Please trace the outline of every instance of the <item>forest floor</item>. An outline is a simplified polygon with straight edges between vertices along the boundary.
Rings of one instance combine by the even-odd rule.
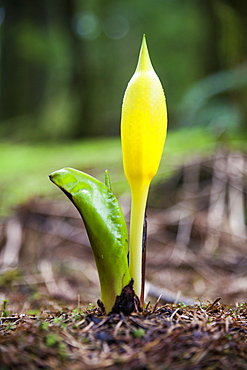
[[[115,314],[104,316],[96,309],[81,311],[77,308],[71,309],[51,305],[50,310],[44,310],[39,315],[29,314],[6,316],[2,317],[0,341],[0,357],[1,369],[90,369],[218,369],[247,369],[247,303],[232,307],[222,305],[217,301],[204,305],[190,306],[171,304],[145,309],[142,313],[132,314],[128,317],[121,314]]]
[[[34,198],[18,207],[13,215],[0,223],[0,238],[1,252],[0,298],[2,302],[0,329],[0,369],[129,369],[247,369],[247,253],[246,213],[247,205],[247,158],[245,153],[220,150],[208,158],[195,158],[181,166],[169,180],[161,182],[151,189],[149,200],[153,207],[147,210],[148,223],[146,293],[147,306],[143,311],[126,316],[121,314],[103,315],[96,303],[100,294],[97,274],[87,236],[78,214],[67,199]],[[122,198],[120,201],[127,219],[129,214],[129,199]]]

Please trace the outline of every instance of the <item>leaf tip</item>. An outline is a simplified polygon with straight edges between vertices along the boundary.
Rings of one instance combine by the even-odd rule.
[[[105,184],[109,190],[112,190],[110,178],[108,170],[105,170]]]

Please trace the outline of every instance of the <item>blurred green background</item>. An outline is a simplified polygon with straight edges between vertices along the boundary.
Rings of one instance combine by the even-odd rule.
[[[207,125],[221,132],[227,128],[244,129],[246,125],[247,71],[247,45],[246,41],[247,21],[247,3],[241,0],[136,0],[51,0],[2,0],[0,14],[1,60],[0,99],[1,137],[27,141],[31,140],[80,138],[84,137],[118,135],[121,103],[125,88],[136,66],[142,34],[146,34],[153,65],[163,84],[167,97],[171,129],[183,125]]]
[[[0,154],[1,198],[4,203],[13,203],[32,194],[39,194],[43,181],[50,185],[47,180],[48,173],[66,165],[81,167],[106,167],[121,162],[119,131],[121,104],[125,88],[135,69],[143,32],[146,34],[152,62],[166,92],[169,116],[169,133],[166,147],[170,154],[180,152],[184,156],[184,145],[188,152],[203,142],[204,150],[206,145],[223,141],[230,143],[240,141],[243,149],[246,140],[247,80],[247,3],[241,0],[87,0],[0,0]],[[189,146],[183,139],[186,131]],[[104,145],[110,147],[110,151],[104,151]],[[104,138],[108,138],[106,143],[98,142]],[[14,193],[25,195],[15,198]]]

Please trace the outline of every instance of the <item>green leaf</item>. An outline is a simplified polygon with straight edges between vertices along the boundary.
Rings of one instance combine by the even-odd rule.
[[[107,178],[106,185],[85,173],[71,168],[65,168],[58,171],[53,172],[50,176],[51,181],[59,187],[64,192],[77,208],[81,215],[85,225],[94,255],[98,271],[101,289],[101,298],[105,306],[107,313],[111,310],[115,302],[116,296],[121,294],[122,288],[129,283],[130,279],[127,256],[128,252],[128,232],[125,220],[120,206],[116,198],[109,187],[110,181],[107,173]]]

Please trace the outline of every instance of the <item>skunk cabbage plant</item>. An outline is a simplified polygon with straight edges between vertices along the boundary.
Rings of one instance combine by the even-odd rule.
[[[146,41],[144,35],[143,39],[138,62],[136,70],[127,87],[123,100],[121,126],[121,136],[124,171],[130,186],[132,197],[130,228],[130,254],[129,258],[130,270],[130,274],[134,281],[134,288],[137,295],[141,296],[142,250],[142,245],[143,223],[147,199],[150,183],[157,172],[162,154],[166,136],[167,124],[167,113],[165,96],[160,81],[153,68],[149,56]]]
[[[135,294],[139,297],[143,297],[142,284],[142,243],[144,215],[150,182],[155,175],[158,169],[166,136],[167,118],[165,96],[160,82],[153,69],[149,56],[144,35],[136,70],[127,87],[123,101],[121,125],[121,136],[124,170],[131,189],[132,200],[130,228],[130,245],[128,245],[128,231],[120,205],[112,192],[108,172],[105,173],[105,184],[83,172],[70,168],[66,168],[53,172],[50,176],[51,181],[63,191],[73,203],[80,213],[85,225],[93,252],[99,276],[101,291],[101,297],[107,313],[111,311],[117,298],[121,293],[124,287],[134,281]],[[129,252],[129,264],[128,261],[128,250]]]

